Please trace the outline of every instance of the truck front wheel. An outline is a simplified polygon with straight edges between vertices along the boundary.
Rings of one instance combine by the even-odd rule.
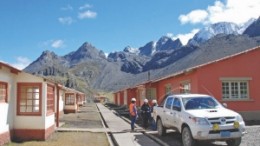
[[[182,140],[183,146],[195,146],[196,142],[193,138],[190,130],[188,127],[184,127],[182,131]]]
[[[241,142],[241,136],[240,138],[232,139],[226,141],[227,145],[230,146],[239,146]]]
[[[157,128],[159,136],[164,136],[166,133],[166,129],[163,125],[161,119],[158,119],[157,122]]]

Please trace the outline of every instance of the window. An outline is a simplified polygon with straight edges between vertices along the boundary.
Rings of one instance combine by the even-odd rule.
[[[146,89],[146,97],[149,101],[150,100],[156,99],[156,89],[154,88],[150,88]]]
[[[176,98],[175,98],[173,103],[173,107],[181,107],[180,99]]]
[[[8,88],[7,87],[7,83],[3,82],[0,82],[0,102],[7,102],[7,94]]]
[[[171,105],[172,105],[173,98],[168,98],[166,102],[166,103],[165,107],[169,109],[171,109]]]
[[[54,96],[55,98],[54,93],[55,95],[54,90],[54,86],[50,85],[47,85],[47,114],[52,114],[54,111]]]
[[[166,84],[165,87],[165,94],[167,95],[172,93],[171,84]]]
[[[18,83],[18,94],[17,110],[17,114],[20,115],[41,115],[41,109],[42,91],[42,84],[40,83]]]
[[[75,103],[75,94],[73,93],[66,93],[65,96],[65,104],[68,105],[74,105]]]
[[[225,99],[248,99],[249,97],[249,92],[248,94],[249,89],[248,84],[248,80],[222,80],[222,98]]]
[[[181,85],[180,92],[181,93],[190,93],[191,91],[191,83],[189,82],[185,82],[181,83],[180,87]]]

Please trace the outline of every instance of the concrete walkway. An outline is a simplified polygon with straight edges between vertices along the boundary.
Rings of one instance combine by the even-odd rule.
[[[97,107],[98,107],[104,119],[105,120],[109,130],[113,136],[115,140],[119,146],[149,146],[159,146],[159,144],[158,144],[151,139],[147,137],[147,136],[140,132],[130,132],[130,124],[125,121],[121,118],[116,115],[115,114],[114,112],[110,110],[102,104],[101,103],[97,103]],[[141,130],[142,129],[138,128],[137,131]]]

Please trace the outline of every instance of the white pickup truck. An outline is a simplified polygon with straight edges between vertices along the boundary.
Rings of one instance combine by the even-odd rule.
[[[223,106],[213,97],[208,95],[196,94],[181,94],[177,95],[171,95],[167,96],[160,106],[154,107],[156,116],[153,117],[156,118],[158,134],[162,136],[166,134],[166,129],[173,129],[181,133],[182,137],[183,146],[195,146],[200,141],[226,141],[228,146],[239,146],[241,142],[241,138],[245,132],[245,124],[241,115],[233,111],[228,109]]]

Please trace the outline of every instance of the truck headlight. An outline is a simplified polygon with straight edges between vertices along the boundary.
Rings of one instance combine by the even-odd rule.
[[[196,117],[192,118],[195,123],[199,125],[209,125],[209,124],[206,118],[203,118]]]
[[[239,122],[235,121],[233,126],[234,126],[235,129],[238,129],[240,126]]]

